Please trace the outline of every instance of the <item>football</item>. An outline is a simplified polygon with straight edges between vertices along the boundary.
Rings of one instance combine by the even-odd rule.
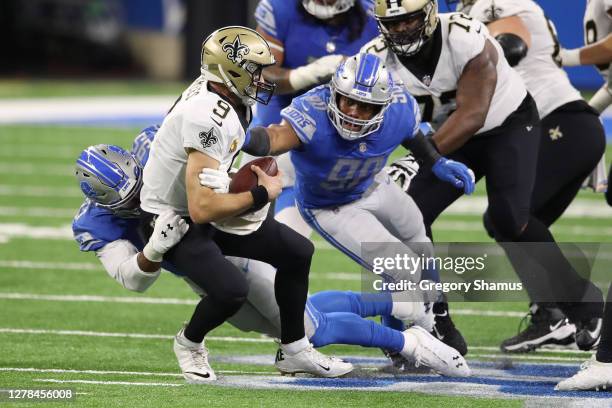
[[[271,176],[276,176],[278,172],[278,169],[276,161],[273,157],[262,157],[251,161],[242,166],[233,177],[229,187],[229,193],[237,193],[249,191],[258,185],[258,179],[256,173],[251,170],[251,165],[255,165],[259,167],[267,174]]]

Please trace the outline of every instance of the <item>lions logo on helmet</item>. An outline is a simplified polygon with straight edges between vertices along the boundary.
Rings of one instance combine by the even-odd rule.
[[[76,162],[76,175],[82,192],[99,206],[110,210],[118,216],[127,217],[134,217],[139,215],[139,195],[142,184],[142,168],[134,156],[118,146],[101,144],[94,146],[90,146],[82,152]]]
[[[465,14],[469,13],[472,7],[476,2],[478,0],[446,0],[446,3],[449,10],[452,10],[454,5],[456,5],[456,10],[457,12],[461,12]]]
[[[391,102],[393,82],[382,60],[375,55],[362,53],[349,58],[342,63],[338,68],[330,83],[330,99],[328,105],[328,116],[341,137],[348,140],[355,140],[366,136],[376,131],[380,128],[385,112]],[[364,103],[376,105],[377,112],[371,119],[357,119],[342,112],[339,107],[339,95]]]
[[[438,20],[438,9],[437,0],[376,0],[375,13],[375,17],[379,25],[379,29],[387,44],[397,55],[406,56],[415,55],[432,36],[437,26]]]
[[[256,101],[266,105],[272,96],[276,85],[265,81],[262,74],[264,67],[275,65],[275,60],[265,39],[257,32],[249,28],[237,26],[230,26],[215,31],[206,38],[202,45],[201,64],[201,73],[209,81],[221,83],[228,87],[232,93],[239,97],[245,105],[253,105]]]

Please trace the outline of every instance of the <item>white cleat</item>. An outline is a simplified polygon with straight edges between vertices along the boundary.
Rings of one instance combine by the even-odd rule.
[[[560,391],[593,390],[606,390],[612,388],[612,363],[606,363],[598,362],[594,357],[590,360],[588,360],[581,365],[580,371],[573,376],[560,382],[556,385],[555,390]]]
[[[415,361],[415,366],[425,365],[441,375],[456,377],[466,377],[470,375],[470,369],[466,361],[457,350],[448,346],[433,336],[423,328],[418,326],[414,326],[404,331],[405,345],[401,353],[406,358]]]
[[[208,362],[208,349],[204,347],[204,343],[200,344],[195,349],[181,344],[181,338],[184,339],[183,334],[183,328],[175,337],[174,342],[174,352],[178,360],[180,368],[187,383],[194,384],[202,384],[209,383],[217,379],[216,375]]]
[[[341,376],[351,372],[354,368],[352,364],[337,358],[327,356],[314,349],[310,344],[308,347],[294,355],[287,355],[280,347],[276,353],[275,367],[283,374],[307,373],[319,377],[333,378]]]

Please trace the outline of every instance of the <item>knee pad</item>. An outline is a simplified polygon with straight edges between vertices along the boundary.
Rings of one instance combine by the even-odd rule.
[[[495,207],[489,207],[487,214],[488,222],[495,237],[499,240],[503,240],[514,241],[520,236],[529,220],[529,211],[525,211],[525,214],[517,214],[518,209],[513,209],[511,205],[507,204],[499,204]]]

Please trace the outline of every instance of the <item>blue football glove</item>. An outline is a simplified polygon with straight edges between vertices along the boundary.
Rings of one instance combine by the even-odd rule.
[[[451,183],[457,188],[462,188],[465,194],[469,195],[474,191],[475,185],[475,176],[471,169],[461,163],[441,157],[433,166],[432,169],[433,173],[441,180]]]

